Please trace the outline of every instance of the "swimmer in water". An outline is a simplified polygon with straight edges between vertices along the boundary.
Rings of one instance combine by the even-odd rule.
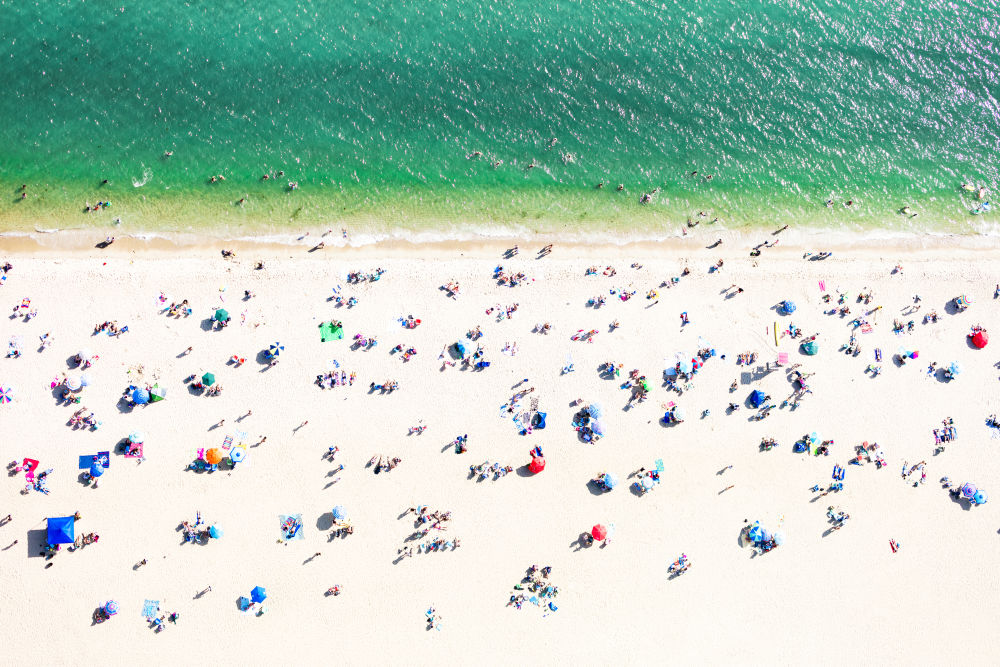
[[[596,189],[602,189],[604,186],[604,182],[602,181],[596,185]]]
[[[527,164],[526,170],[530,170],[536,167],[537,166],[534,160],[528,165]]]
[[[974,185],[970,183],[963,183],[961,188],[967,191],[972,192],[976,189]]]
[[[164,157],[167,158],[171,157],[174,153],[174,151],[165,151],[164,153]]]
[[[622,184],[618,184],[617,189],[619,192],[624,190],[624,185]]]
[[[502,165],[503,164],[503,160],[496,160],[492,163],[492,167],[495,169]]]
[[[261,177],[262,182],[263,181],[266,181],[270,179],[270,175],[266,173]]]
[[[854,200],[849,200],[843,204],[846,207],[852,207],[854,202],[852,201]]]
[[[467,159],[476,159],[482,156],[482,152],[480,151],[475,151],[466,155]]]
[[[825,204],[828,208],[833,206],[833,201],[830,199],[828,199]]]
[[[558,142],[558,138],[552,138],[548,144],[548,148],[550,149],[555,146]]]

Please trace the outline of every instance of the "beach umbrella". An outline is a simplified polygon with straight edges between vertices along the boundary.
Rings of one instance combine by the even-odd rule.
[[[79,376],[69,376],[65,379],[64,383],[66,387],[72,391],[77,391],[81,389],[83,385],[81,380]]]
[[[9,387],[4,386],[0,386],[0,404],[12,402],[13,398],[13,389]]]
[[[973,495],[972,501],[977,505],[980,505],[986,503],[988,499],[987,495],[984,491],[980,490]]]
[[[48,544],[56,544],[73,543],[75,540],[75,525],[74,516],[68,516],[66,517],[55,517],[47,519],[47,534],[46,538]]]
[[[654,487],[655,483],[651,477],[647,475],[643,477],[640,483],[641,487],[646,491],[650,490]]]
[[[214,374],[210,372],[206,372],[201,379],[203,384],[207,386],[211,386],[215,384],[216,380]]]
[[[83,348],[78,352],[77,356],[80,360],[81,363],[89,361],[94,357],[92,353],[88,348]]]
[[[134,444],[140,444],[144,443],[144,433],[137,431],[131,433],[128,437],[129,441]]]
[[[600,524],[595,524],[591,530],[591,534],[595,540],[602,541],[607,538],[607,531],[606,527]]]
[[[919,356],[919,351],[914,351],[909,354],[909,355],[911,359],[917,359]]]
[[[602,406],[598,403],[592,403],[588,406],[587,410],[590,415],[593,419],[599,419],[603,414],[603,410]]]
[[[954,376],[958,375],[962,372],[962,368],[959,362],[955,361],[950,364],[949,369],[950,373]]]
[[[91,384],[91,380],[89,374],[83,373],[80,377],[80,382],[82,386],[88,386]]]
[[[679,406],[675,406],[673,409],[673,415],[675,420],[679,421],[683,421],[685,417],[685,413],[683,409]]]
[[[970,483],[966,483],[961,489],[962,496],[968,499],[972,499],[978,490],[975,484]]]
[[[216,465],[221,462],[223,457],[221,451],[217,448],[212,448],[207,450],[205,454],[205,459],[208,463],[212,465]]]
[[[589,426],[594,433],[603,437],[604,433],[604,429],[603,425],[600,421],[596,419],[592,419]]]
[[[766,395],[763,391],[759,390],[754,390],[749,397],[749,401],[752,407],[756,408],[760,406],[766,399]]]
[[[157,402],[165,399],[167,392],[166,388],[161,387],[157,385],[153,387],[150,391],[150,402]]]
[[[773,537],[773,532],[766,528],[761,528],[761,541],[765,542],[770,541]]]
[[[343,520],[346,516],[346,511],[344,507],[340,505],[334,507],[332,511],[333,518],[336,520]]]
[[[246,458],[247,452],[245,448],[241,446],[231,448],[229,455],[230,460],[235,463],[238,463],[242,461]]]
[[[228,311],[222,308],[220,308],[215,311],[214,315],[214,319],[219,322],[223,322],[229,319],[229,315]]]
[[[251,592],[250,597],[252,601],[256,603],[260,603],[264,601],[267,597],[266,592],[264,588],[260,586],[256,586]]]
[[[281,351],[285,349],[278,341],[269,346],[269,355],[272,357],[277,357]]]
[[[760,527],[759,522],[755,522],[751,527],[748,533],[748,537],[751,541],[756,542],[760,542],[763,538],[763,529]]]
[[[785,314],[790,314],[795,312],[796,308],[796,304],[791,301],[787,300],[782,302],[782,309]]]
[[[99,477],[103,475],[105,471],[104,467],[98,462],[96,462],[91,465],[89,472],[92,477]]]
[[[603,481],[605,486],[610,489],[614,488],[618,485],[619,481],[616,475],[610,473],[606,473],[603,477]]]
[[[818,351],[818,343],[814,340],[810,340],[802,343],[801,347],[804,353],[808,355],[815,355]]]
[[[693,360],[685,359],[679,360],[679,372],[686,374],[690,374],[694,368],[694,364]]]
[[[105,604],[103,608],[106,614],[110,616],[117,614],[119,610],[119,604],[115,600],[110,600]]]
[[[971,337],[973,345],[978,349],[982,349],[987,345],[989,340],[987,332],[984,330],[980,330]]]
[[[529,467],[530,472],[535,474],[539,473],[545,469],[546,463],[544,457],[533,457]]]
[[[209,529],[209,534],[211,538],[218,539],[222,537],[224,533],[223,533],[222,529],[215,525],[211,525]]]
[[[150,393],[144,389],[136,389],[132,395],[132,399],[135,404],[143,405],[149,403],[150,399]]]
[[[784,532],[780,530],[776,530],[773,534],[773,539],[776,545],[779,546],[783,545],[785,542],[785,536]]]

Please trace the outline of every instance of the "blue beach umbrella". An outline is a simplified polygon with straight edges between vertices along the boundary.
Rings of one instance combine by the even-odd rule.
[[[271,357],[275,357],[279,356],[280,352],[286,348],[278,342],[274,342],[269,348],[268,352]]]
[[[343,520],[346,516],[346,511],[344,507],[340,505],[334,507],[332,511],[333,518],[336,520]]]
[[[975,484],[967,483],[962,487],[961,492],[962,496],[970,500],[974,497],[978,490]]]
[[[140,405],[148,404],[150,399],[150,393],[144,389],[137,389],[132,393],[132,398],[134,403]]]
[[[782,309],[785,314],[790,314],[796,312],[796,304],[791,301],[787,300],[782,302]]]
[[[804,353],[811,356],[816,354],[819,349],[818,344],[814,339],[809,341],[803,342],[801,346]]]
[[[223,533],[222,529],[215,525],[211,525],[209,529],[209,534],[211,538],[218,539],[222,537],[224,533]]]
[[[603,482],[607,488],[612,489],[618,485],[619,481],[616,475],[612,473],[606,473],[603,478]]]
[[[751,527],[748,533],[748,537],[751,541],[756,542],[760,542],[763,538],[763,529],[760,527],[759,522],[755,522]]]
[[[988,499],[987,495],[984,491],[980,490],[973,495],[972,501],[977,505],[980,505],[986,503]]]
[[[762,391],[758,390],[754,390],[749,397],[749,401],[752,407],[757,408],[764,402],[766,398],[766,394]]]
[[[949,369],[950,373],[954,376],[958,375],[962,372],[962,368],[959,362],[955,361],[950,364]]]
[[[267,597],[266,592],[264,588],[260,586],[256,586],[251,592],[250,598],[253,602],[258,603],[263,602]]]
[[[119,602],[111,600],[105,604],[104,609],[107,615],[111,616],[117,614],[119,610]]]
[[[92,477],[99,477],[103,475],[105,471],[104,467],[100,463],[96,462],[91,465],[89,472]]]

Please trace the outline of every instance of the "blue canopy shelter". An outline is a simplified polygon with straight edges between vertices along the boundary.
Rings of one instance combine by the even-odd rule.
[[[749,399],[750,405],[755,408],[758,408],[761,404],[765,402],[766,398],[766,394],[760,390],[755,390],[750,394]]]
[[[266,593],[264,588],[260,586],[256,586],[251,592],[250,596],[252,601],[256,603],[260,603],[264,601],[267,597]]]
[[[52,545],[59,544],[74,543],[75,539],[75,524],[73,515],[65,517],[55,517],[47,519],[47,542]]]
[[[815,355],[818,351],[818,343],[814,340],[809,340],[802,343],[801,346],[803,352],[808,355]]]

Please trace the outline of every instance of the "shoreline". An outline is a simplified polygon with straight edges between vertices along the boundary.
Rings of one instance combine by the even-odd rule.
[[[444,239],[434,232],[409,234],[404,231],[388,237],[349,234],[346,239],[336,230],[307,229],[298,235],[235,236],[187,233],[141,233],[118,235],[113,245],[104,249],[98,246],[103,240],[97,230],[69,230],[46,233],[5,232],[0,235],[6,255],[66,256],[85,255],[112,257],[136,253],[167,256],[181,252],[191,255],[216,257],[222,249],[271,257],[282,256],[291,251],[306,251],[306,256],[320,259],[334,253],[370,257],[433,257],[442,252],[462,252],[471,257],[500,257],[508,248],[521,244],[531,245],[521,250],[522,257],[543,245],[554,244],[557,249],[568,249],[578,257],[597,257],[610,253],[617,256],[633,254],[649,257],[685,255],[753,259],[748,252],[759,243],[779,241],[777,246],[762,249],[761,259],[776,255],[789,256],[810,252],[837,251],[878,257],[921,252],[940,253],[971,257],[997,249],[997,240],[993,236],[981,235],[889,231],[831,231],[817,228],[792,228],[779,232],[774,229],[735,230],[706,227],[693,229],[685,236],[679,233],[662,235],[622,234],[571,234],[552,232],[513,233],[504,235],[468,235]],[[724,240],[721,248],[708,247],[719,239]],[[321,241],[325,248],[312,250]]]

